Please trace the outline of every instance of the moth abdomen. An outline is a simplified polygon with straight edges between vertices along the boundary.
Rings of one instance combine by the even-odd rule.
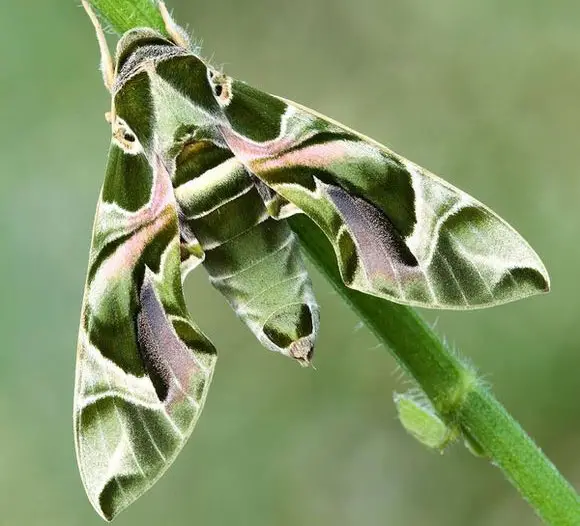
[[[204,140],[203,146],[187,145],[176,158],[176,169],[174,177],[175,193],[180,210],[180,232],[186,241],[196,240],[204,254],[203,264],[214,287],[220,291],[238,315],[266,348],[292,357],[301,363],[309,363],[318,326],[318,307],[314,298],[310,281],[295,237],[286,222],[273,219],[268,213],[262,194],[243,164],[225,150]]]
[[[204,266],[209,274],[212,285],[220,291],[238,315],[266,348],[294,358],[302,364],[309,364],[319,323],[319,309],[313,294],[311,282],[295,236],[286,223],[268,218],[243,234],[207,252]]]
[[[289,355],[305,365],[309,364],[313,354],[315,338],[315,332],[314,321],[318,322],[318,309],[317,305],[301,303],[285,305],[272,314],[265,322],[263,328],[263,334],[272,342],[282,348],[287,349]],[[312,307],[315,307],[317,313],[313,313]]]

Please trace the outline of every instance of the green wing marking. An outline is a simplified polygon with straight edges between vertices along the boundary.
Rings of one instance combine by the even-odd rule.
[[[491,306],[549,290],[548,274],[538,256],[517,232],[486,206],[429,172],[370,139],[313,111],[292,102],[263,93],[236,81],[231,82],[231,103],[223,109],[229,124],[222,131],[229,147],[248,169],[297,210],[306,214],[323,230],[334,247],[343,280],[348,287],[400,303],[431,308],[465,309]],[[264,129],[278,129],[266,140],[250,138],[247,131],[254,125],[253,114]]]
[[[213,346],[191,321],[187,312],[181,286],[180,245],[176,207],[169,174],[163,162],[157,157],[149,164],[143,154],[131,155],[112,143],[106,177],[96,214],[79,337],[74,408],[74,424],[77,455],[83,482],[92,504],[105,519],[110,520],[151,486],[169,466],[188,438],[202,409],[213,372],[216,356]]]

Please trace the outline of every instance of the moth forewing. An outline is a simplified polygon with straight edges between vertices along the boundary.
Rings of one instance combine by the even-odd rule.
[[[141,115],[135,107],[125,104],[125,89],[142,98],[148,85],[138,74],[116,93],[112,143],[104,183],[96,213],[90,261],[82,312],[78,351],[74,411],[76,449],[82,479],[92,504],[105,519],[109,520],[151,486],[169,466],[189,436],[203,406],[211,379],[216,357],[212,344],[190,320],[183,295],[181,276],[181,247],[177,208],[167,161],[155,148],[155,137],[150,113]]]
[[[309,109],[234,81],[229,105],[223,110],[230,125],[222,128],[229,147],[251,172],[286,200],[310,217],[325,233],[334,247],[343,280],[350,288],[405,304],[430,308],[466,309],[492,306],[549,290],[548,274],[536,253],[514,229],[482,203],[373,140]],[[253,132],[256,121],[249,116],[259,115],[259,131]]]

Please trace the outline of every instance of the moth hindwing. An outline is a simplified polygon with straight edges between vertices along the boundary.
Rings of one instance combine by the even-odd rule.
[[[490,306],[549,290],[548,274],[537,255],[512,227],[475,199],[376,142],[316,112],[233,79],[204,62],[160,2],[169,37],[145,27],[129,31],[120,40],[113,63],[102,31],[87,2],[82,0],[97,29],[104,81],[112,96],[111,112],[112,140],[103,187],[97,208],[79,335],[74,409],[75,439],[81,475],[90,500],[107,521],[147,490],[166,470],[188,438],[205,401],[216,358],[215,349],[188,316],[181,283],[191,269],[204,265],[211,281],[264,346],[308,365],[319,325],[318,308],[296,239],[284,219],[304,212],[325,233],[333,247],[345,286],[403,304],[437,308],[464,309]]]

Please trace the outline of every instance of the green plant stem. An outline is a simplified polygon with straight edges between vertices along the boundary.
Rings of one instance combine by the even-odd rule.
[[[540,517],[547,523],[556,526],[580,525],[580,500],[574,489],[562,476],[542,452],[477,377],[473,369],[447,348],[434,332],[413,309],[348,289],[342,283],[331,246],[321,232],[307,218],[296,216],[288,220],[299,237],[305,250],[316,265],[380,340],[391,350],[399,363],[414,379],[429,399],[444,422],[450,427],[460,430],[474,449],[498,466]],[[121,33],[133,27],[146,26],[164,31],[163,23],[155,2],[150,0],[90,0],[115,31]]]
[[[165,33],[164,24],[157,5],[157,1],[151,0],[89,0],[90,4],[98,10],[104,20],[110,24],[113,30],[120,34],[136,27],[150,27]]]
[[[505,475],[542,519],[547,523],[556,526],[580,525],[580,500],[574,489],[499,402],[494,397],[486,386],[478,381],[472,369],[452,353],[413,309],[348,289],[342,283],[331,246],[322,233],[306,218],[297,216],[288,220],[315,265],[322,271],[342,297],[347,301],[379,339],[388,346],[401,366],[410,374],[428,397],[442,419],[451,427],[458,426],[475,449],[503,471]]]

